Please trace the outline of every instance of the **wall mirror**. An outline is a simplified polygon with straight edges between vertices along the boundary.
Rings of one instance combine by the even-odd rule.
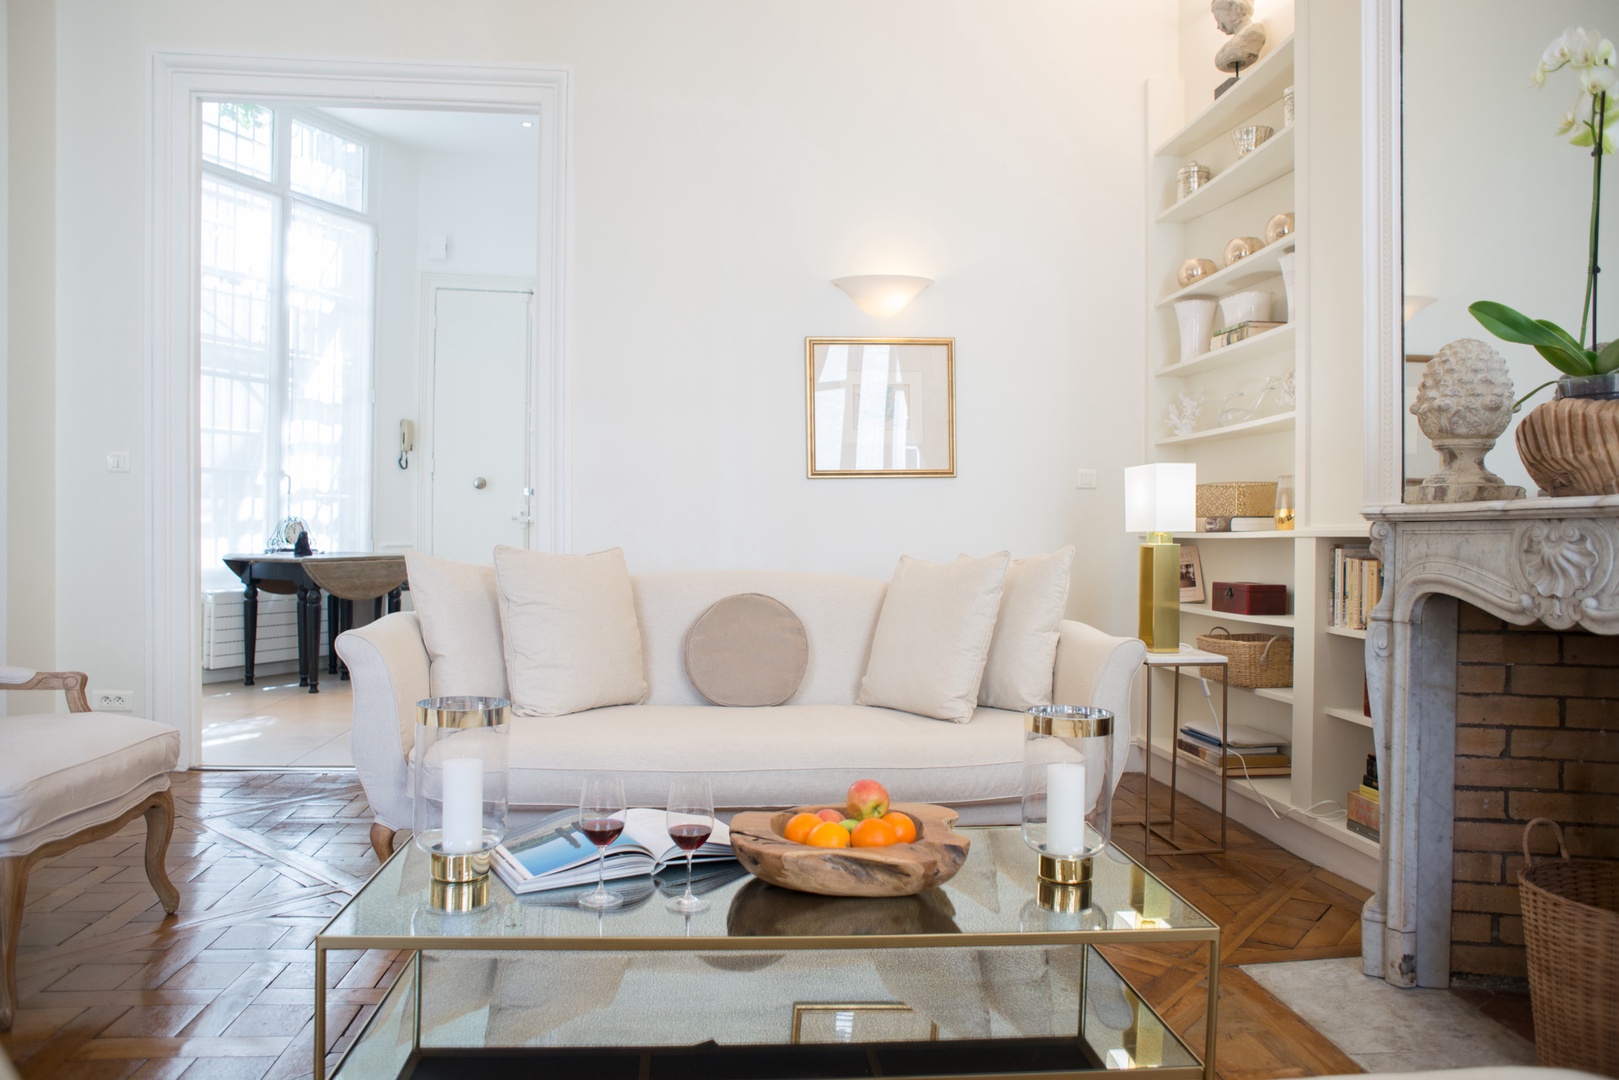
[[[814,478],[887,477],[949,477],[955,475],[953,338],[806,338],[806,385],[808,476]]]
[[[1530,348],[1492,338],[1466,311],[1473,301],[1494,300],[1576,331],[1584,295],[1592,197],[1592,165],[1588,148],[1573,147],[1556,129],[1579,95],[1578,78],[1568,69],[1550,74],[1539,90],[1530,81],[1545,47],[1569,27],[1582,27],[1619,40],[1619,6],[1606,0],[1404,0],[1401,9],[1403,108],[1403,291],[1433,301],[1406,316],[1403,351],[1411,360],[1433,354],[1452,340],[1471,337],[1490,343],[1505,357],[1518,397],[1559,374]],[[1404,363],[1404,475],[1408,486],[1439,470],[1439,458],[1408,412],[1425,367],[1420,361]],[[1524,404],[1485,465],[1532,496],[1537,490],[1517,456],[1513,434],[1524,413],[1552,395],[1548,388]],[[1612,156],[1604,161],[1603,253],[1611,264],[1619,257],[1619,232],[1605,222],[1619,211],[1619,168]],[[1619,275],[1602,274],[1598,323],[1604,341],[1619,334]]]

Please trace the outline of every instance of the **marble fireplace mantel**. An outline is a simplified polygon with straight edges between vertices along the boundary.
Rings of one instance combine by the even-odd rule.
[[[1516,625],[1539,621],[1556,630],[1580,626],[1598,634],[1619,634],[1619,496],[1544,498],[1445,505],[1397,505],[1368,508],[1373,550],[1384,562],[1384,593],[1370,620],[1366,644],[1366,666],[1380,774],[1382,831],[1380,889],[1367,903],[1361,916],[1364,972],[1400,986],[1442,987],[1449,983],[1451,917],[1458,598]]]

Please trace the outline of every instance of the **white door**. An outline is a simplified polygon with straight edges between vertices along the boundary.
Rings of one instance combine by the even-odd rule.
[[[428,550],[437,556],[478,563],[489,563],[496,544],[529,547],[531,434],[530,417],[531,292],[439,287],[433,290],[433,368]]]

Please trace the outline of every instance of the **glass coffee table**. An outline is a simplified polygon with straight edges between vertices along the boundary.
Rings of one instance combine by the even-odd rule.
[[[431,903],[426,856],[411,843],[401,847],[315,938],[315,1079],[325,1076],[327,962],[332,950],[409,950],[409,963],[331,1074],[339,1079],[532,1076],[543,1065],[546,1077],[1051,1076],[1129,1068],[1177,1078],[1214,1077],[1220,929],[1131,858],[1112,847],[1095,858],[1089,891],[1040,887],[1035,858],[1015,827],[960,829],[972,840],[968,858],[953,880],[917,896],[885,899],[819,897],[769,886],[728,863],[698,874],[710,909],[687,917],[665,909],[664,898],[684,887],[684,875],[609,883],[627,897],[623,907],[602,912],[578,908],[571,889],[518,898],[492,877],[487,905],[465,914],[440,911]],[[1207,944],[1207,1009],[1201,1062],[1096,949],[1096,945]]]

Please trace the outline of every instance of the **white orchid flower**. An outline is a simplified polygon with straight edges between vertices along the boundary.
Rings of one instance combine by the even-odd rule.
[[[1577,28],[1572,31],[1566,32],[1569,63],[1577,69],[1589,68],[1597,63],[1597,56],[1603,40],[1599,32],[1593,31],[1588,33],[1582,28]]]
[[[1594,97],[1599,94],[1608,94],[1611,98],[1615,88],[1619,83],[1619,69],[1606,66],[1594,66],[1580,72],[1580,81],[1585,92]]]
[[[1569,48],[1569,38],[1575,31],[1568,30],[1550,43],[1544,51],[1540,66],[1543,71],[1548,72],[1557,70],[1569,62],[1570,57]]]

